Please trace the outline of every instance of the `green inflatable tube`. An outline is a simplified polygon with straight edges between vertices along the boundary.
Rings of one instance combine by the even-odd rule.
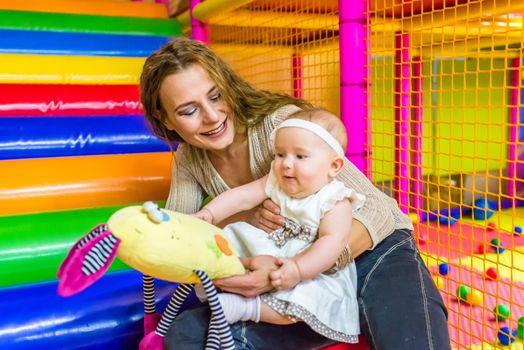
[[[115,34],[140,35],[165,36],[182,36],[182,28],[180,22],[175,19],[143,18],[139,17],[105,16],[39,12],[8,10],[0,10],[0,29],[25,30],[53,31],[58,32],[92,33]]]
[[[113,206],[109,207],[33,214],[0,217],[0,286],[7,286],[51,280],[56,279],[56,272],[60,264],[73,244],[95,226],[106,221],[114,212],[124,206]],[[121,270],[129,267],[117,259],[110,265],[110,270]]]

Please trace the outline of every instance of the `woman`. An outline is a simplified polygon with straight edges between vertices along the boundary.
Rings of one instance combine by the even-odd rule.
[[[177,38],[147,59],[141,77],[141,96],[145,115],[156,134],[169,142],[180,141],[173,170],[172,185],[166,207],[180,212],[193,213],[199,209],[206,194],[214,197],[228,189],[242,185],[264,176],[269,171],[272,158],[270,143],[270,133],[286,116],[308,105],[305,101],[295,99],[289,96],[258,90],[242,79],[208,47],[185,38]],[[450,349],[446,310],[441,297],[420,257],[411,233],[412,225],[408,218],[401,213],[395,201],[380,191],[350,162],[346,162],[343,170],[337,178],[348,186],[365,195],[367,199],[364,207],[355,213],[348,245],[350,254],[355,258],[358,274],[358,293],[361,328],[372,349]],[[331,344],[330,340],[318,335],[302,322],[286,326],[249,322],[241,322],[231,327],[238,349],[313,349]],[[204,349],[209,313],[208,308],[204,305],[183,312],[175,321],[164,341],[166,349]],[[244,260],[245,267],[252,273],[215,282],[217,286],[227,291],[253,297],[271,290],[268,274],[276,269],[275,258],[267,255]],[[266,200],[261,208],[230,218],[228,222],[243,220],[268,232],[278,229],[284,222],[275,203]]]

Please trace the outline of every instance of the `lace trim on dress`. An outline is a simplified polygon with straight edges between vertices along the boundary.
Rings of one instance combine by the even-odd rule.
[[[282,315],[287,317],[294,322],[302,320],[316,332],[330,339],[347,343],[358,343],[358,335],[350,335],[333,330],[317,319],[317,317],[301,306],[291,302],[281,300],[269,294],[262,294],[261,298],[263,302]]]
[[[299,223],[292,219],[286,218],[283,227],[273,231],[268,234],[268,238],[274,241],[274,244],[279,248],[283,247],[290,239],[295,238],[308,242],[312,242],[316,237],[317,232],[312,230],[310,227],[300,225]]]

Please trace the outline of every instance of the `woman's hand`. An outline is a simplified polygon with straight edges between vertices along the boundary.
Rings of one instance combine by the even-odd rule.
[[[223,290],[242,295],[246,297],[254,297],[258,295],[269,291],[273,289],[270,281],[269,274],[280,267],[276,264],[277,258],[266,255],[262,255],[249,258],[240,258],[245,268],[252,271],[244,275],[240,275],[221,279],[216,279],[212,282],[219,288]]]
[[[266,199],[258,209],[252,219],[250,224],[258,228],[263,230],[268,233],[280,228],[284,225],[284,217],[280,215],[280,209],[278,205],[274,203],[271,199]]]

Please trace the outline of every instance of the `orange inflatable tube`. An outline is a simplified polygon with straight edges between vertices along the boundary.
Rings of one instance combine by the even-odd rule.
[[[168,152],[128,154],[30,159],[6,160],[0,162],[2,181],[0,181],[0,215],[9,215],[106,206],[140,202],[148,200],[165,200],[168,196],[171,174],[172,154]]]
[[[47,12],[77,14],[104,15],[111,16],[137,17],[156,18],[168,18],[168,13],[165,5],[153,3],[124,1],[115,1],[111,2],[106,0],[29,0],[20,1],[6,0],[0,0],[0,9],[5,10],[31,11],[38,12]]]

